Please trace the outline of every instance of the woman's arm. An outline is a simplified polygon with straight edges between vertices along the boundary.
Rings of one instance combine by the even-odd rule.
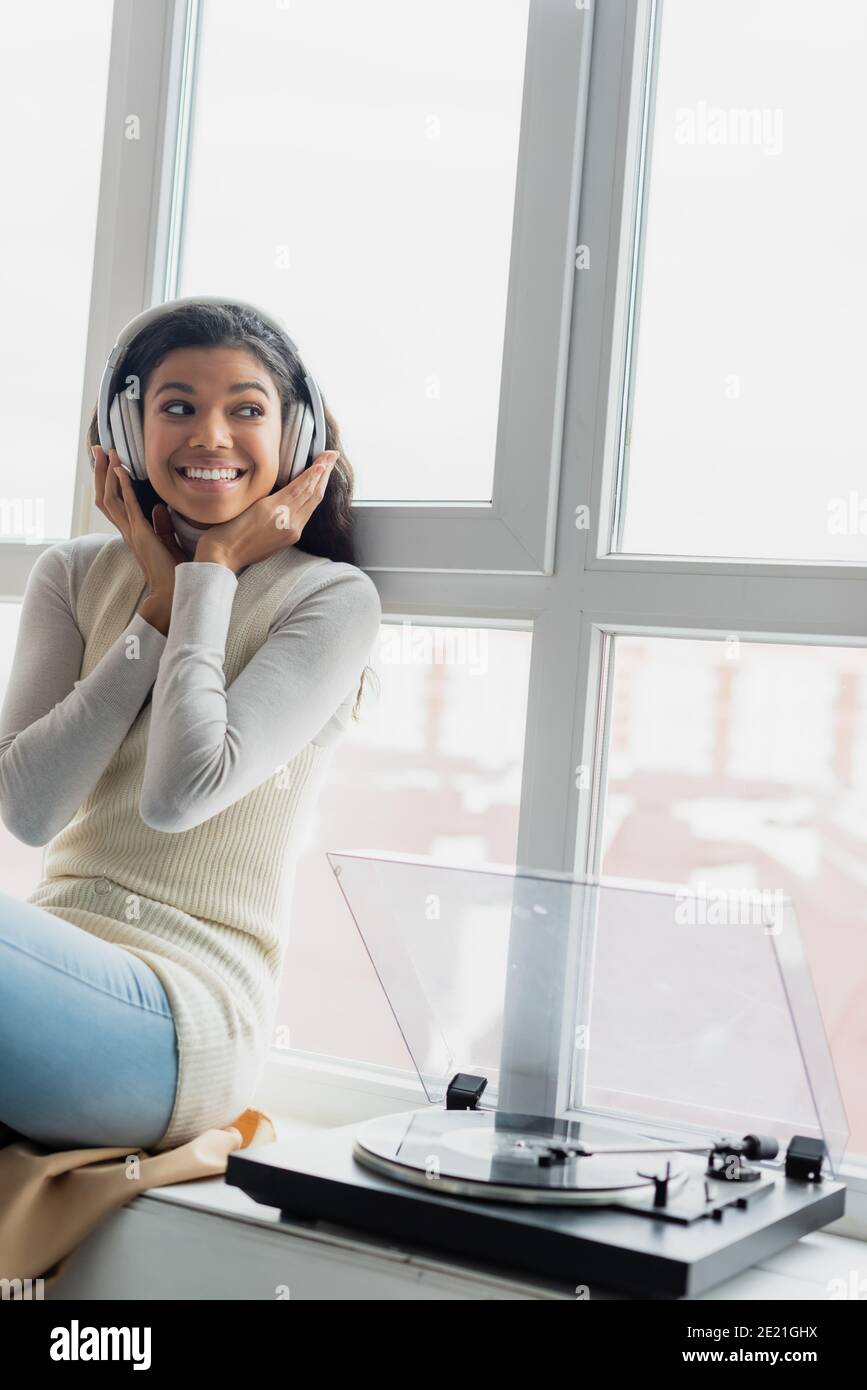
[[[362,570],[343,564],[317,566],[299,580],[299,596],[273,626],[267,639],[227,689],[222,665],[237,579],[231,568],[215,562],[191,562],[177,566],[170,630],[154,688],[140,813],[147,824],[158,830],[180,832],[203,823],[263,783],[319,733],[359,681],[380,629],[381,607],[376,586]]]
[[[71,594],[69,541],[43,551],[31,570],[24,595],[12,669],[0,717],[0,815],[8,830],[26,845],[43,845],[67,824],[98,781],[137,716],[154,681],[167,638],[138,613],[86,679],[79,680],[84,642],[75,620]]]

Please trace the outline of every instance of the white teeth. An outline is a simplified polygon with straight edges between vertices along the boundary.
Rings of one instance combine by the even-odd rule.
[[[208,469],[193,467],[186,467],[181,470],[184,476],[191,478],[199,478],[208,480],[233,479],[241,475],[241,470],[230,468]]]

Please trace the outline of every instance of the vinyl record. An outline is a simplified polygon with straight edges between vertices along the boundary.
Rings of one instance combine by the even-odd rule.
[[[443,1111],[438,1108],[379,1117],[358,1127],[353,1152],[358,1161],[383,1175],[443,1193],[502,1201],[564,1204],[653,1199],[655,1188],[652,1176],[664,1176],[670,1163],[669,1192],[675,1193],[689,1177],[688,1156],[669,1151],[659,1153],[659,1141],[645,1141],[592,1124],[486,1111]],[[625,1147],[648,1147],[648,1154],[617,1152]]]

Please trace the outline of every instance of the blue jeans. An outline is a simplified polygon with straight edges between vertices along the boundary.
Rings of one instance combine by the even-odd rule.
[[[167,1130],[175,1098],[178,1068],[176,1031],[168,999],[158,976],[146,963],[116,943],[105,941],[37,906],[0,892],[0,1120],[30,1139],[59,1150],[104,1145],[146,1149],[158,1143]]]

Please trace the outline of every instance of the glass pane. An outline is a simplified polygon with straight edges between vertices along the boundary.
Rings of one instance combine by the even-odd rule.
[[[867,496],[862,483],[867,421],[860,407],[867,290],[863,250],[867,233],[867,187],[861,175],[867,120],[862,58],[867,47],[867,6],[835,5],[819,22],[810,0],[730,0],[726,3],[664,0],[648,170],[648,189],[627,459],[624,552],[848,562],[867,560]]]
[[[615,640],[612,722],[603,831],[602,872],[609,875],[684,884],[718,898],[744,890],[792,898],[848,1115],[851,1152],[867,1157],[867,1095],[863,1082],[863,1061],[867,1045],[867,938],[862,909],[867,873],[867,648],[747,643],[736,638],[708,641],[618,636]]]
[[[292,5],[256,0],[243,6],[243,45],[256,61],[238,63],[238,7],[234,0],[209,0],[204,7],[178,295],[227,293],[249,299],[278,314],[297,343],[340,426],[360,500],[491,500],[529,0],[443,0],[435,6],[408,5],[401,0],[292,0]]]
[[[44,848],[25,845],[10,833],[0,818],[0,890],[19,899],[24,899],[34,890],[40,880]],[[0,602],[0,706],[4,700],[12,665],[20,620],[21,604],[14,602]]]
[[[424,627],[407,624],[384,624],[375,664],[377,682],[366,675],[360,717],[336,749],[299,862],[274,1044],[411,1069],[411,1061],[324,855],[327,849],[431,854],[451,861],[515,863],[531,647],[529,631]]]
[[[4,421],[3,454],[0,466],[0,540],[18,542],[69,538],[81,420],[83,377],[103,138],[112,10],[111,0],[93,0],[83,7],[48,0],[37,7],[3,6],[3,44],[0,50],[0,124],[6,133],[0,154],[3,188],[0,272],[5,329],[0,347],[0,409]]]

